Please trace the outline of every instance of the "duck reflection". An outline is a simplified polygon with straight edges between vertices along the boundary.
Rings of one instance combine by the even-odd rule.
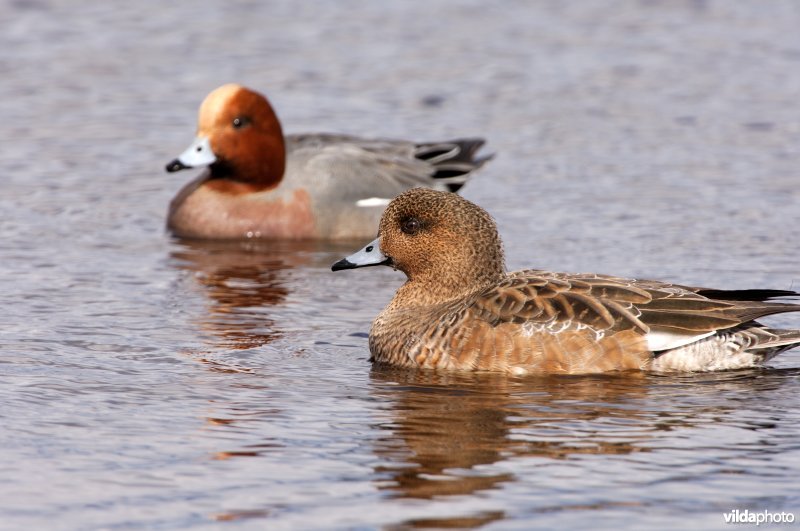
[[[197,317],[197,324],[201,330],[208,333],[215,346],[231,349],[250,349],[266,344],[281,336],[280,326],[272,316],[271,308],[284,303],[290,292],[291,270],[300,267],[316,267],[318,261],[328,267],[331,256],[338,256],[342,248],[329,249],[323,244],[312,242],[266,242],[254,241],[236,242],[179,240],[171,254],[171,262],[176,268],[194,273],[191,277],[203,290],[209,301],[207,312]]]
[[[384,479],[379,486],[401,497],[426,499],[444,495],[465,495],[492,488],[514,479],[514,473],[481,466],[489,465],[518,456],[535,456],[551,459],[565,459],[577,454],[623,454],[648,451],[646,447],[638,445],[649,436],[641,433],[621,437],[619,431],[592,429],[592,422],[598,419],[627,419],[645,414],[636,405],[647,393],[647,378],[626,376],[570,377],[555,377],[524,380],[489,374],[445,374],[426,371],[411,371],[374,366],[371,376],[379,393],[391,401],[391,421],[381,426],[388,433],[376,442],[375,452],[383,461],[375,470]]]
[[[566,376],[517,379],[500,375],[467,373],[455,374],[405,370],[376,365],[370,373],[376,395],[390,404],[387,421],[379,426],[386,434],[375,442],[374,451],[381,462],[375,468],[379,487],[397,497],[429,499],[438,496],[467,495],[516,480],[508,460],[522,457],[540,459],[543,465],[554,460],[564,461],[589,455],[624,455],[653,452],[674,441],[676,436],[667,432],[711,425],[736,423],[760,430],[771,428],[763,419],[738,419],[742,400],[754,400],[797,378],[798,370],[754,369],[720,373],[679,376],[631,375]]]

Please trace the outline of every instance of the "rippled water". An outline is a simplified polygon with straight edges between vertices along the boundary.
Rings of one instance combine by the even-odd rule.
[[[798,226],[800,219],[800,7],[788,1],[396,2],[87,2],[1,1],[0,163],[0,303],[4,309],[0,334],[0,529],[276,529],[406,527],[611,528],[725,527],[723,514],[736,509],[800,512],[800,351],[786,353],[764,370],[685,376],[529,378],[408,372],[370,368],[366,338],[370,321],[401,282],[400,274],[376,269],[332,274],[329,264],[363,244],[209,244],[174,241],[162,231],[166,205],[191,173],[165,174],[162,168],[193,138],[196,107],[210,89],[233,80],[267,92],[289,132],[329,131],[433,140],[461,135],[484,135],[498,156],[463,192],[497,217],[512,268],[526,266],[647,277],[725,288],[800,289]],[[778,325],[800,326],[795,316],[774,319]]]

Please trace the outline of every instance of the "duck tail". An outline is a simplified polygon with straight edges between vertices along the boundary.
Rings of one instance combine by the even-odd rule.
[[[415,157],[426,162],[432,166],[434,170],[433,178],[447,190],[451,192],[457,192],[467,181],[473,172],[477,170],[494,157],[494,153],[478,157],[477,153],[485,143],[484,138],[465,138],[446,141],[417,144],[415,152]]]

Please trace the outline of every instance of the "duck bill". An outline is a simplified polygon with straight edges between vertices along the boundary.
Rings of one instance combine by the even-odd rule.
[[[340,260],[331,266],[332,271],[336,271],[364,267],[382,265],[391,265],[391,258],[383,254],[380,250],[380,239],[378,238],[368,244],[363,248],[355,253],[347,257]]]
[[[194,141],[180,156],[169,163],[166,167],[166,172],[174,172],[185,169],[211,165],[218,160],[211,147],[208,137],[198,136]]]

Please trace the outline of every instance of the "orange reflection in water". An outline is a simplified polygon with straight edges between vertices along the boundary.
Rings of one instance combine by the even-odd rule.
[[[515,480],[512,472],[497,473],[481,467],[520,456],[536,456],[552,459],[564,459],[577,454],[625,454],[649,450],[639,445],[645,436],[611,437],[603,433],[577,433],[563,428],[572,425],[588,425],[593,419],[637,416],[636,410],[625,405],[646,396],[647,386],[645,378],[632,376],[578,378],[544,378],[524,380],[489,374],[445,374],[426,371],[405,371],[376,366],[371,374],[384,398],[391,398],[391,421],[381,426],[388,433],[376,443],[375,452],[384,462],[376,468],[382,489],[390,491],[399,497],[430,499],[436,496],[467,495]]]
[[[202,290],[208,301],[205,312],[196,317],[196,325],[210,337],[215,346],[234,349],[245,349],[257,347],[270,342],[280,335],[269,313],[269,307],[282,303],[289,293],[284,273],[302,259],[302,255],[270,252],[269,248],[241,242],[181,241],[178,248],[171,252],[172,263],[179,269],[193,273],[191,277]]]
[[[195,321],[200,330],[206,333],[214,346],[229,349],[250,349],[269,343],[281,336],[282,323],[274,317],[274,308],[285,303],[292,290],[292,282],[303,282],[303,268],[329,268],[334,258],[351,251],[364,242],[300,242],[176,240],[175,249],[170,253],[171,263],[176,269],[191,273],[192,282],[201,288],[208,301],[205,312],[199,314]]]
[[[794,369],[777,379],[775,369],[757,369],[716,373],[662,376],[634,373],[591,376],[568,376],[515,379],[504,375],[400,370],[375,365],[370,375],[375,396],[389,405],[378,428],[385,432],[372,447],[381,464],[375,465],[376,487],[398,498],[426,499],[469,495],[531,477],[536,467],[582,460],[588,455],[611,456],[653,455],[664,449],[662,444],[673,444],[676,437],[665,432],[694,430],[731,422],[738,412],[737,401],[720,401],[719,396],[751,398],[797,378]],[[485,523],[484,519],[502,518],[502,513],[466,513],[454,518],[403,522],[401,526],[469,527]],[[604,503],[547,507],[541,510],[593,510],[604,507],[640,505],[640,500],[604,502]],[[759,422],[759,430],[769,425]],[[774,377],[762,377],[766,372]]]

